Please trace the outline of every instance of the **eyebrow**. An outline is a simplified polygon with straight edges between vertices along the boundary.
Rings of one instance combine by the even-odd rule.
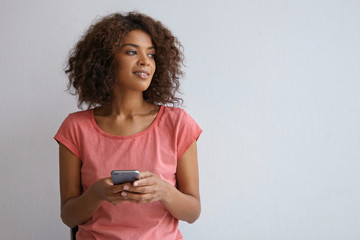
[[[127,44],[123,44],[122,47],[127,46],[131,46],[137,48],[139,48],[139,45],[134,44],[130,43],[125,43]],[[151,46],[146,49],[155,49],[155,47],[153,46]]]

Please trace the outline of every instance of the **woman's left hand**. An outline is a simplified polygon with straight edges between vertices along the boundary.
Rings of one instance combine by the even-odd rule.
[[[121,194],[124,199],[128,201],[141,204],[144,203],[150,203],[156,201],[160,201],[165,199],[170,190],[173,186],[167,182],[163,180],[158,176],[150,172],[140,172],[140,179],[130,184],[125,185]]]

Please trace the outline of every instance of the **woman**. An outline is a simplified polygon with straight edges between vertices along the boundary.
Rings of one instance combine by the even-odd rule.
[[[193,223],[200,216],[200,202],[196,142],[202,131],[193,119],[182,109],[164,105],[180,103],[182,100],[174,95],[178,92],[182,54],[179,49],[181,43],[160,23],[145,15],[131,12],[127,14],[113,14],[103,18],[90,28],[77,44],[70,55],[66,72],[69,76],[69,89],[73,88],[78,96],[79,106],[86,104],[89,109],[70,114],[63,122],[55,137],[59,144],[61,208],[61,217],[64,223],[71,228],[79,226],[77,239],[183,239],[178,229],[178,219]],[[140,171],[140,179],[132,183],[114,185],[110,176],[111,170],[126,170],[135,169]]]

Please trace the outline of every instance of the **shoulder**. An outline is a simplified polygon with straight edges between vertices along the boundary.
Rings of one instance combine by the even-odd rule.
[[[91,121],[88,120],[92,119],[89,117],[91,116],[90,114],[92,110],[83,110],[81,111],[73,112],[69,114],[68,115],[63,121],[62,125],[61,123],[61,128],[78,128],[87,123]]]
[[[178,122],[184,118],[184,116],[188,115],[184,109],[176,107],[164,106],[163,107],[162,119],[165,119],[172,122]]]
[[[88,109],[90,110],[83,110],[70,113],[69,113],[68,117],[75,119],[79,119],[83,118],[88,117],[91,111],[93,111],[93,109]]]
[[[83,134],[90,131],[88,131],[90,124],[89,117],[90,109],[85,111],[81,111],[70,113],[65,119],[58,130],[54,138],[54,139],[68,148],[72,152],[80,159],[82,158],[79,150],[82,137],[86,134]]]
[[[90,110],[85,110],[69,113],[66,119],[72,122],[81,122],[87,120],[88,120],[91,115],[91,112],[94,110],[92,109],[88,109]]]
[[[171,107],[163,106],[163,112],[162,116],[164,120],[162,126],[167,127],[168,132],[175,141],[177,149],[177,159],[179,159],[186,151],[193,142],[198,139],[201,133],[202,133],[202,129],[198,125],[194,119],[182,108]]]
[[[167,106],[163,106],[164,110],[164,114],[165,114],[171,117],[177,118],[185,116],[189,116],[189,115],[183,108]]]
[[[184,125],[196,123],[195,121],[184,109],[176,107],[163,106],[163,109],[162,118],[167,120],[168,121],[169,121],[176,125]]]

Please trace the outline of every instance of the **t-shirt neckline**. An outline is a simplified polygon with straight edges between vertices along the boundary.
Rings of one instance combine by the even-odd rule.
[[[134,138],[147,133],[156,125],[160,118],[163,112],[164,106],[160,104],[160,108],[158,113],[154,120],[149,127],[142,131],[138,133],[126,136],[122,136],[114,135],[104,132],[97,124],[95,120],[94,112],[94,108],[89,111],[89,116],[93,126],[97,132],[106,137],[116,139],[125,139]]]

